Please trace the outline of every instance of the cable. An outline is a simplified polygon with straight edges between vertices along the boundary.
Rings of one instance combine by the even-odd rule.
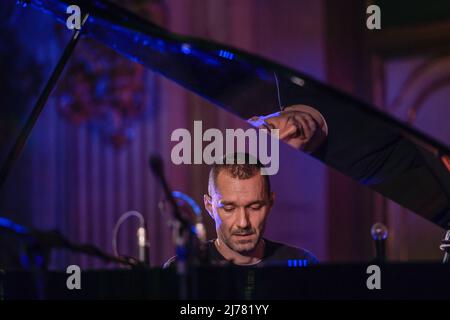
[[[203,219],[201,214],[201,210],[197,203],[190,197],[187,195],[179,191],[173,191],[172,194],[173,197],[182,201],[188,204],[194,213],[196,217],[195,225],[191,226],[191,231],[194,232],[201,241],[205,242],[207,238],[206,231],[206,229],[203,223]]]
[[[189,204],[193,211],[196,215],[201,217],[201,210],[197,203],[190,197],[183,193],[179,191],[173,191],[172,193],[173,197],[180,199]]]
[[[133,216],[139,219],[140,227],[141,228],[145,227],[144,226],[144,218],[142,214],[137,211],[128,211],[120,216],[114,227],[113,232],[112,244],[113,252],[116,257],[120,257],[120,256],[117,249],[117,237],[120,226],[122,225],[124,221]]]
[[[281,103],[280,90],[278,78],[276,73],[274,70],[274,75],[276,84],[277,92],[278,104],[281,112],[282,111],[283,111],[282,105]]]

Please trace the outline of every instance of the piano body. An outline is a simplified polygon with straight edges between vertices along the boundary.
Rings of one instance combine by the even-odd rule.
[[[450,174],[449,163],[450,149],[447,145],[399,121],[370,105],[299,72],[255,55],[211,41],[174,34],[107,1],[41,0],[29,0],[27,5],[54,16],[60,23],[65,23],[67,6],[77,4],[86,15],[81,32],[77,37],[92,37],[126,57],[160,74],[243,119],[256,115],[273,113],[279,110],[273,99],[278,93],[283,105],[305,104],[316,107],[328,122],[329,134],[325,145],[311,155],[316,159],[363,184],[441,227],[447,230],[450,220]],[[325,265],[312,268],[262,268],[243,272],[234,268],[193,267],[191,276],[199,281],[192,298],[252,299],[343,298],[391,299],[396,298],[450,298],[450,269],[445,264],[419,264],[386,264],[383,268],[384,285],[382,292],[370,291],[365,288],[368,264],[354,265]],[[158,299],[178,297],[178,279],[173,270],[137,270],[87,271],[84,293],[69,292],[64,288],[66,274],[62,272],[48,272],[49,283],[46,296],[52,298],[149,298]],[[37,293],[28,288],[35,274],[6,271],[1,280],[6,298],[35,298]],[[250,273],[254,279],[252,292],[245,291]],[[207,285],[215,280],[222,291],[209,290]],[[79,38],[69,43],[66,62]],[[280,280],[276,284],[266,280],[274,277]]]

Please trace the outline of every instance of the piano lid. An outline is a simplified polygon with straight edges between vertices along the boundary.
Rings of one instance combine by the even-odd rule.
[[[450,170],[445,166],[443,158],[450,155],[450,150],[447,145],[420,132],[385,114],[369,105],[301,73],[271,61],[243,51],[211,41],[174,34],[107,1],[45,0],[29,0],[24,2],[53,15],[64,25],[67,18],[66,7],[75,4],[79,5],[82,13],[89,12],[89,17],[83,33],[100,41],[128,58],[161,74],[219,106],[245,119],[258,115],[279,111],[277,89],[277,80],[279,84],[279,97],[283,106],[306,104],[319,110],[326,120],[329,132],[325,144],[312,155],[327,165],[334,168],[442,227],[446,227],[450,219]]]

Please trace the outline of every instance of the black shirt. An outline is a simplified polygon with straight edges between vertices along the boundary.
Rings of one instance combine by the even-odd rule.
[[[304,249],[291,246],[285,244],[264,239],[265,243],[264,258],[258,264],[248,265],[253,267],[272,266],[304,267],[317,264],[318,262],[317,258],[311,253]],[[210,263],[214,265],[222,265],[227,264],[228,261],[223,257],[217,249],[214,243],[215,240],[212,240],[207,243],[207,249]],[[164,265],[165,268],[175,265],[176,255],[167,261]]]

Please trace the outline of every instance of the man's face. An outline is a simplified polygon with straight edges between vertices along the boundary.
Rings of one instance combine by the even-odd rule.
[[[234,251],[243,254],[250,252],[255,248],[263,234],[265,225],[266,219],[273,203],[273,193],[269,196],[265,188],[265,182],[263,177],[259,173],[248,179],[241,180],[228,174],[226,170],[221,170],[218,175],[215,187],[210,188],[210,195],[205,195],[205,207],[215,221],[216,229],[218,238],[230,248]]]
[[[284,111],[278,112],[264,116],[255,116],[247,121],[254,126],[260,128],[267,128],[269,131],[273,129],[279,129],[279,139],[287,143],[297,149],[307,149],[308,144],[313,137],[318,127],[318,125],[314,118],[308,113],[299,111],[295,111]]]

